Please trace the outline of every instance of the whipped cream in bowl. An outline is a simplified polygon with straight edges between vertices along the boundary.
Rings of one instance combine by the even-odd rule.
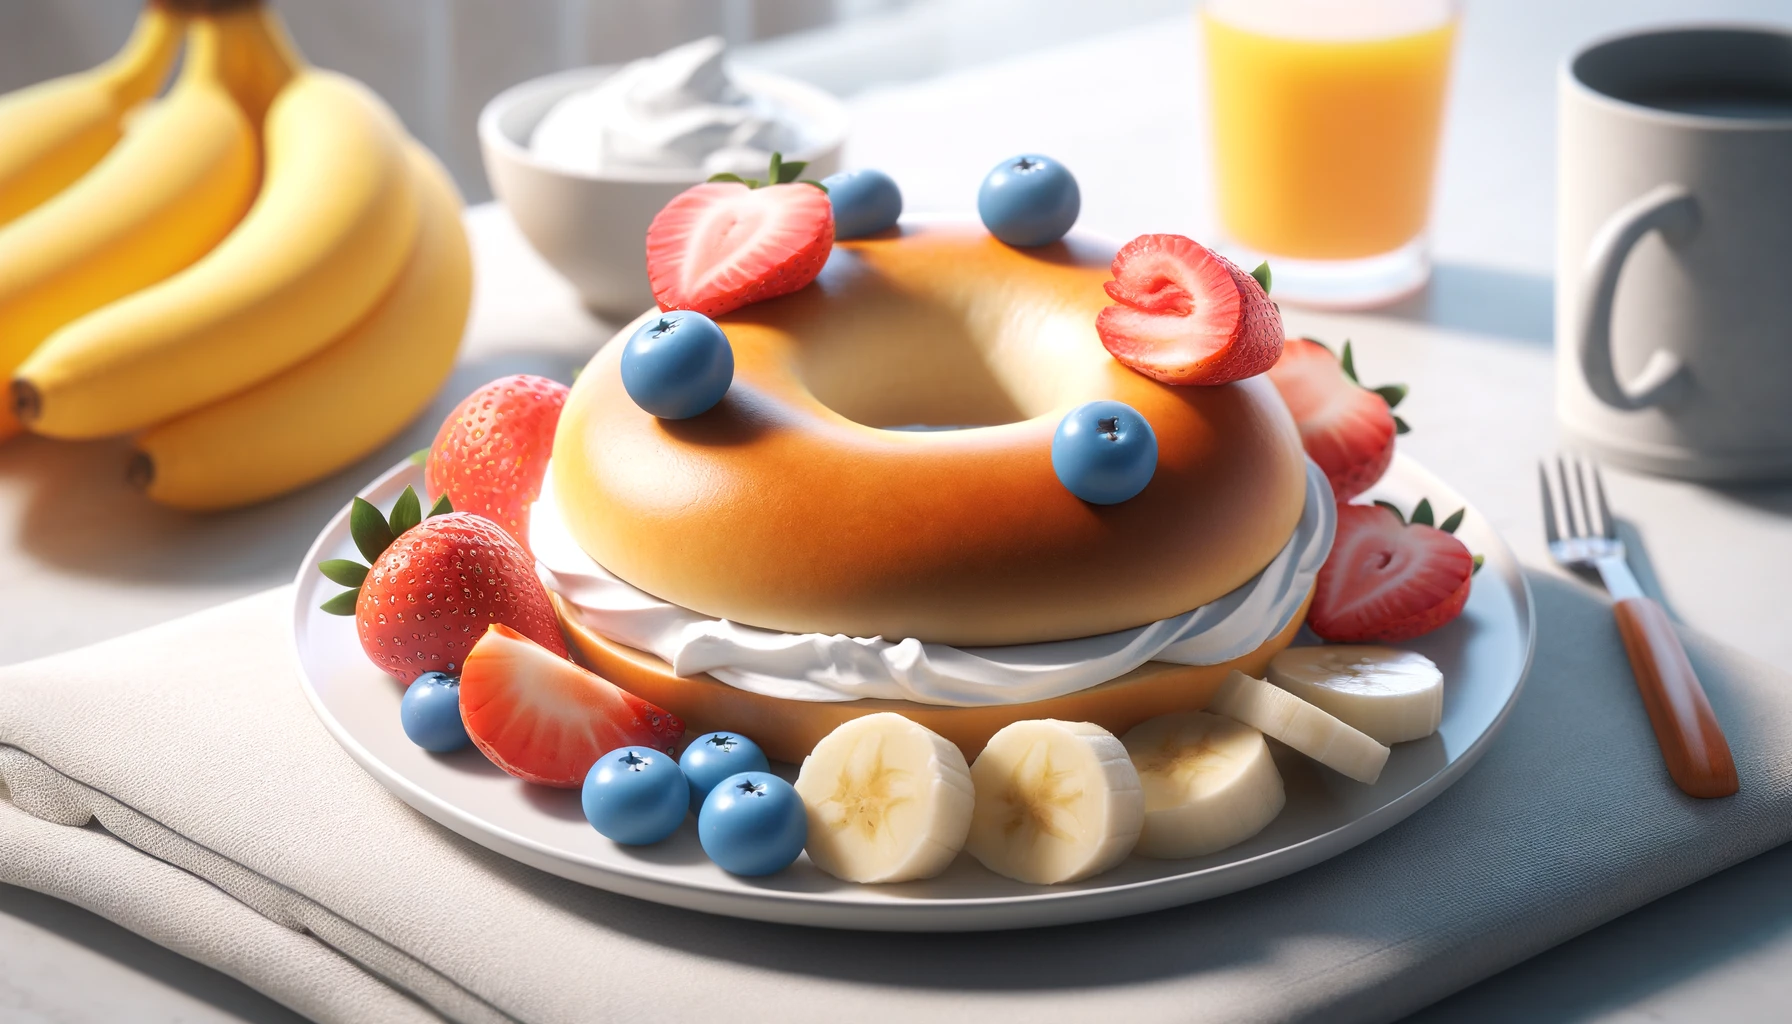
[[[658,56],[631,62],[595,84],[566,95],[549,109],[530,135],[529,150],[543,161],[571,172],[594,175],[660,170],[684,171],[702,177],[721,172],[762,177],[773,151],[797,156],[813,147],[811,129],[800,112],[771,93],[743,86],[724,64],[725,42],[717,35],[678,46]]]
[[[784,633],[713,618],[659,599],[616,578],[582,550],[567,529],[553,494],[551,467],[530,519],[530,541],[543,584],[560,595],[585,626],[608,639],[659,656],[680,676],[707,673],[727,685],[768,696],[802,701],[845,701],[876,697],[947,706],[990,706],[1044,700],[1097,686],[1153,660],[1189,665],[1220,664],[1251,652],[1288,626],[1299,611],[1333,543],[1336,508],[1324,474],[1309,461],[1305,507],[1297,529],[1269,565],[1249,581],[1214,602],[1167,619],[1126,630],[1077,639],[999,647],[961,648],[915,640]]]
[[[531,245],[576,288],[585,305],[600,313],[628,319],[654,303],[645,268],[644,238],[654,215],[678,193],[720,171],[763,179],[771,152],[810,164],[804,176],[818,179],[837,171],[849,120],[845,104],[825,91],[794,78],[730,64],[720,38],[688,43],[658,56],[627,64],[574,69],[526,81],[495,96],[481,112],[478,131],[485,168],[493,189]]]

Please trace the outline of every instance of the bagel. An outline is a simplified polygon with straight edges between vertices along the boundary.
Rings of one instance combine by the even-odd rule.
[[[973,760],[995,732],[1016,721],[1045,718],[1091,722],[1119,735],[1149,718],[1166,713],[1201,710],[1233,669],[1262,678],[1272,657],[1292,643],[1305,619],[1310,592],[1289,624],[1253,652],[1217,665],[1187,666],[1155,661],[1096,687],[1031,703],[961,707],[939,706],[899,700],[792,701],[732,687],[708,675],[678,676],[660,658],[615,642],[590,629],[559,594],[550,594],[575,660],[624,689],[680,717],[690,736],[723,729],[751,736],[771,759],[800,764],[822,738],[848,719],[880,712],[896,712],[942,735],[960,748],[967,760]]]
[[[736,375],[722,403],[692,420],[660,421],[630,401],[619,375],[622,344],[652,310],[601,348],[573,385],[556,433],[550,472],[566,527],[586,553],[614,575],[649,594],[708,616],[782,632],[906,638],[957,646],[1011,645],[1089,636],[1139,626],[1207,604],[1245,583],[1275,558],[1301,517],[1307,487],[1304,457],[1292,418],[1271,385],[1261,377],[1215,387],[1172,387],[1117,364],[1095,334],[1114,250],[1082,239],[1018,251],[971,224],[904,225],[879,237],[840,243],[812,286],[717,318],[733,349]],[[1097,398],[1124,401],[1149,420],[1158,441],[1158,469],[1143,493],[1117,505],[1086,504],[1063,487],[1051,465],[1052,436],[1066,411]],[[563,615],[569,632],[594,668],[677,714],[687,714],[662,661],[657,676],[610,644]],[[1152,666],[1138,671],[1188,706],[1224,667]],[[1040,704],[956,710],[1009,720],[1045,710]],[[1057,700],[1082,705],[1125,679]],[[830,703],[804,713],[816,720],[849,713]],[[969,427],[933,432],[887,428],[915,425]],[[1098,714],[1052,711],[1108,725]]]

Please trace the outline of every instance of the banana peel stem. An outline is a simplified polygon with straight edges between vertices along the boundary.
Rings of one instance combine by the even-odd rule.
[[[151,0],[140,13],[124,46],[96,71],[113,93],[115,107],[120,110],[128,109],[153,96],[159,91],[181,47],[185,18],[162,3]]]
[[[215,39],[217,73],[252,123],[260,131],[269,107],[282,89],[308,65],[292,41],[281,18],[272,7],[262,3],[252,3],[198,18],[195,22],[194,42],[203,36]]]

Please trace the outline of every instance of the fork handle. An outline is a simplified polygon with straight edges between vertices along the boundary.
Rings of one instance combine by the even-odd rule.
[[[1670,775],[1682,791],[1697,798],[1722,798],[1738,792],[1739,783],[1731,751],[1675,630],[1662,605],[1647,597],[1631,597],[1615,602],[1614,612],[1637,686]]]

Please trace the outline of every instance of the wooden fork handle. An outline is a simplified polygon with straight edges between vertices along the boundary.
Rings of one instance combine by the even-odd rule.
[[[1731,751],[1669,617],[1659,603],[1647,597],[1632,597],[1615,602],[1614,613],[1639,691],[1670,775],[1682,791],[1696,798],[1719,798],[1737,793],[1739,785]]]

